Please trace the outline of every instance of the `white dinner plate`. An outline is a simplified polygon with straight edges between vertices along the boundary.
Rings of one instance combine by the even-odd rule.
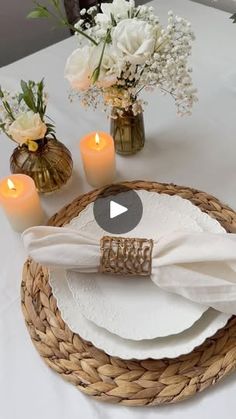
[[[189,328],[200,318],[207,308],[189,301],[182,297],[168,293],[160,289],[150,280],[142,278],[126,278],[95,274],[86,274],[71,272],[67,272],[67,279],[69,287],[81,313],[89,320],[99,326],[125,339],[136,340],[152,339],[177,334]],[[225,231],[218,222],[202,212],[188,201],[176,196],[171,196],[164,194],[151,193],[143,190],[138,192],[143,204],[143,216],[141,221],[135,229],[124,236],[157,239],[161,236],[174,231],[210,231],[215,233]],[[84,232],[98,240],[107,233],[98,226],[93,215],[93,204],[91,204],[70,223],[71,227]]]
[[[86,319],[82,314],[78,305],[74,299],[66,280],[66,272],[61,270],[50,272],[50,283],[63,319],[73,332],[77,333],[84,339],[90,342],[96,347],[104,351],[111,356],[116,356],[125,359],[144,359],[148,358],[161,359],[166,357],[173,358],[189,353],[197,346],[203,343],[205,339],[214,335],[218,329],[223,328],[231,316],[220,313],[212,309],[208,309],[198,321],[189,329],[177,335],[150,340],[136,341],[124,339],[100,327]]]

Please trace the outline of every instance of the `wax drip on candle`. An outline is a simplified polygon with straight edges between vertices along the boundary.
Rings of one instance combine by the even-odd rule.
[[[11,179],[8,179],[7,182],[8,188],[11,190],[16,191],[16,189],[15,185]]]

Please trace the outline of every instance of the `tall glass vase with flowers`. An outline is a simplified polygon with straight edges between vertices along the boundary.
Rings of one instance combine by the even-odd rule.
[[[193,85],[189,63],[194,35],[189,22],[170,11],[168,17],[168,23],[166,27],[162,25],[153,8],[145,5],[135,6],[134,0],[114,0],[110,3],[104,3],[100,6],[82,10],[80,19],[73,27],[78,43],[77,49],[73,51],[66,63],[65,75],[71,86],[72,90],[84,106],[100,107],[111,116],[111,129],[114,139],[117,152],[121,154],[130,154],[135,153],[143,147],[145,139],[143,119],[143,110],[145,102],[140,95],[143,90],[160,89],[163,94],[170,94],[176,105],[178,114],[183,115],[190,114],[193,105],[197,100],[197,93]],[[57,16],[61,23],[71,26],[64,15],[57,0],[48,0],[51,8],[37,3],[35,9],[29,17],[42,17]]]

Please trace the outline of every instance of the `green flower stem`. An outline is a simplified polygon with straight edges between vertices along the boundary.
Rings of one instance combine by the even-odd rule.
[[[142,86],[135,94],[137,97],[141,91],[146,87],[144,86]]]
[[[85,37],[86,38],[95,45],[98,46],[98,43],[91,37],[84,32],[80,30],[74,26],[69,23],[70,22],[66,22],[63,24],[73,31],[78,33]]]
[[[0,101],[1,101],[4,108],[12,120],[14,121],[15,119],[10,106],[7,100],[4,99],[4,94],[0,85]]]
[[[46,7],[42,5],[38,2],[34,1],[35,6],[36,4],[36,8],[35,13],[36,11],[37,13],[37,8],[41,8],[41,10],[44,10],[44,15],[43,13],[40,17],[40,11],[38,14],[36,13],[36,15],[32,15],[32,11],[28,16],[30,18],[51,17],[59,21],[62,25],[67,27],[74,32],[76,32],[88,39],[90,42],[97,46],[98,44],[95,39],[94,39],[84,32],[75,27],[74,25],[70,24],[66,17],[62,11],[58,2],[54,0],[49,0],[53,7],[54,7],[55,13],[54,13]]]
[[[98,65],[95,69],[92,76],[92,80],[95,85],[96,82],[99,78],[101,66],[103,58],[105,51],[106,44],[107,44],[110,38],[111,31],[109,28],[107,31],[106,38],[105,38],[101,54]]]
[[[4,108],[12,120],[15,121],[15,119],[10,107],[10,106],[7,101],[2,101],[2,103],[4,107]]]
[[[78,33],[85,37],[95,45],[97,46],[98,44],[95,40],[84,32],[80,30],[73,25],[69,23],[66,17],[61,10],[61,9],[58,3],[57,3],[53,0],[52,0],[55,7],[58,13],[58,16],[62,24],[66,26],[73,31]]]
[[[101,66],[104,54],[106,45],[107,43],[107,41],[110,35],[110,29],[107,33],[103,46],[101,56],[100,58],[98,67],[100,68]]]

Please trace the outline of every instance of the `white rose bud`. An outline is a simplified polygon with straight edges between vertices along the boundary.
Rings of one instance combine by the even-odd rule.
[[[47,127],[45,123],[41,119],[39,114],[31,111],[22,114],[18,116],[14,122],[9,126],[8,133],[12,139],[21,145],[29,141],[33,141],[38,140],[44,138],[47,131]]]
[[[129,19],[125,19],[119,23],[115,28],[113,34],[113,43],[116,48],[123,54],[125,60],[130,63],[136,65],[140,64],[144,64],[148,58],[152,55],[154,51],[155,41],[155,36],[153,27],[149,23],[139,20]]]
[[[112,15],[115,20],[120,19],[128,18],[128,14],[132,6],[131,5],[129,1],[123,0],[114,0],[112,1],[114,2],[110,3],[105,2],[101,4],[101,7],[102,13],[98,13],[95,18],[96,23],[100,23],[102,25],[107,25],[111,20]]]
[[[76,49],[71,55],[68,59],[66,64],[65,71],[65,77],[69,82],[72,88],[79,91],[83,91],[89,88],[91,84],[91,70],[89,65],[91,52],[91,48],[88,46],[84,46],[84,47]]]
[[[105,2],[101,4],[101,8],[102,12],[110,18],[111,14],[112,14],[115,19],[119,14],[119,17],[128,17],[128,11],[130,10],[131,6],[129,2],[130,1],[122,0],[113,0],[113,2],[111,3],[107,3]]]

